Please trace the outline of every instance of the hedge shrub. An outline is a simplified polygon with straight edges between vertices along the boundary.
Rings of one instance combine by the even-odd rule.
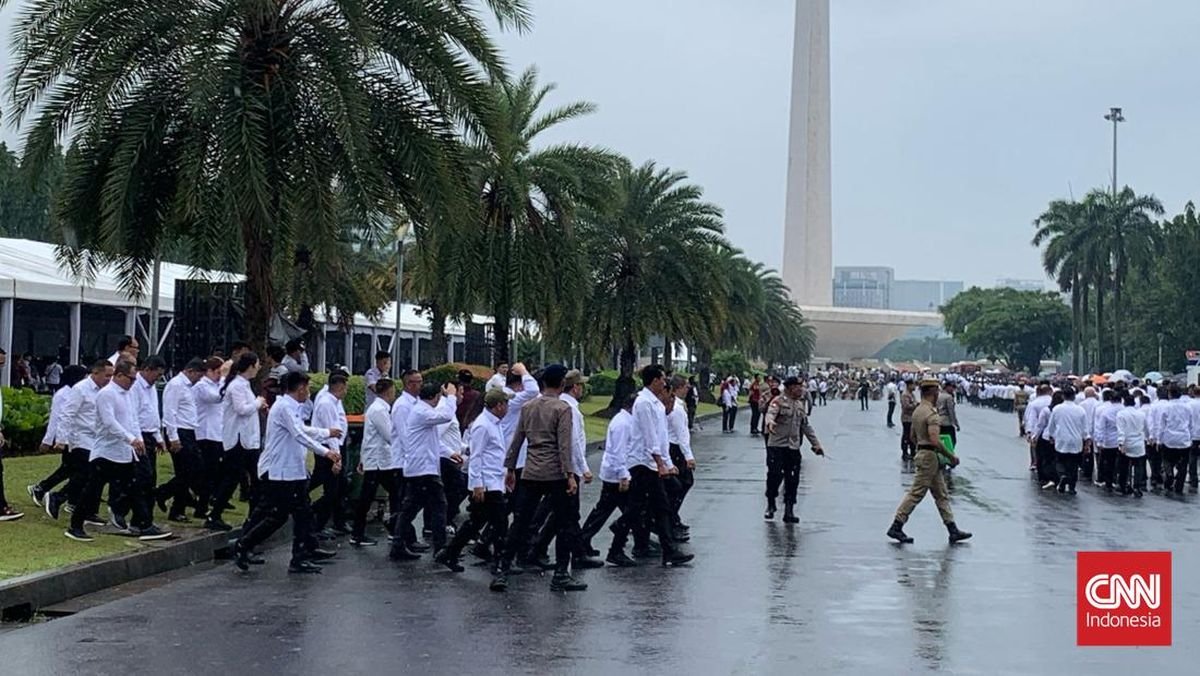
[[[343,405],[348,415],[362,415],[365,411],[365,380],[363,376],[354,375],[349,377],[347,393],[343,400]],[[313,397],[325,386],[328,380],[328,373],[312,373],[310,377],[310,390]]]
[[[471,370],[473,377],[473,387],[481,392],[485,389],[487,381],[492,377],[494,370],[487,366],[458,363],[450,363],[434,367],[422,372],[424,382],[443,385],[449,382],[457,382],[458,372],[463,369]]]
[[[28,388],[11,388],[5,387],[2,394],[3,400],[3,434],[7,442],[3,452],[7,455],[32,454],[37,452],[48,423],[50,407],[50,396],[38,393]]]

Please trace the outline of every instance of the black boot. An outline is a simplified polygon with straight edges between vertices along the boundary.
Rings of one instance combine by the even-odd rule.
[[[901,543],[914,543],[913,539],[904,533],[902,524],[898,520],[894,520],[893,523],[887,532],[887,536],[892,538]]]
[[[949,543],[952,544],[971,538],[973,534],[969,532],[959,530],[954,522],[949,522],[945,524],[949,535]]]
[[[769,520],[773,519],[775,515],[776,509],[776,504],[774,498],[767,498],[767,507],[764,513],[764,519]]]
[[[790,503],[785,504],[785,513],[783,518],[783,522],[792,524],[799,523],[799,519],[794,512],[794,506],[791,502]]]
[[[457,573],[462,573],[465,569],[459,562],[459,554],[450,547],[445,547],[434,556],[434,562],[442,565],[451,571]]]

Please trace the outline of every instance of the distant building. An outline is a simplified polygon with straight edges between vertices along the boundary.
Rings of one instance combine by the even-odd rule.
[[[833,289],[833,303],[835,307],[845,307],[875,309],[890,309],[890,295],[894,277],[894,269],[887,267],[853,266],[855,267],[836,267],[834,272]]]
[[[995,286],[997,288],[1007,288],[1019,291],[1046,291],[1046,282],[1043,280],[1036,280],[1009,278],[997,279]]]
[[[913,280],[894,280],[892,286],[890,294],[890,309],[904,311],[936,312],[939,308],[964,290],[964,283],[959,281]]]
[[[893,268],[878,266],[846,266],[836,268],[833,282],[834,306],[916,312],[935,312],[944,304],[964,289],[964,283],[956,281],[918,280],[896,280]]]

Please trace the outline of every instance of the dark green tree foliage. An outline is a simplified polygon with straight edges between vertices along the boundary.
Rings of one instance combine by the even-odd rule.
[[[63,166],[61,151],[57,151],[50,159],[45,174],[39,177],[31,177],[27,172],[23,172],[18,156],[4,144],[0,142],[0,237],[18,238],[53,243],[57,241],[52,220],[51,199],[54,187],[61,178]]]
[[[983,289],[974,287],[957,296],[941,308],[946,330],[973,355],[999,359],[1011,369],[1039,373],[1041,360],[1055,357],[1064,350],[1069,341],[1071,318],[1069,309],[1055,293],[1020,291],[1009,289]]]

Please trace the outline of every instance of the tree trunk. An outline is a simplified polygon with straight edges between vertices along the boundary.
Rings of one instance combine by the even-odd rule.
[[[716,403],[716,399],[712,392],[709,382],[711,375],[711,368],[712,350],[707,347],[702,348],[698,348],[696,353],[698,365],[697,382],[698,396],[699,402],[714,404]]]
[[[431,347],[435,356],[433,362],[434,366],[446,363],[448,349],[447,336],[445,328],[446,322],[446,314],[442,311],[440,303],[433,301],[429,303],[431,335]]]
[[[1080,320],[1079,321],[1081,349],[1083,353],[1083,365],[1084,369],[1087,373],[1091,373],[1093,369],[1093,363],[1090,356],[1091,351],[1088,330],[1088,323],[1090,315],[1089,308],[1090,289],[1085,283],[1081,291]]]
[[[1105,291],[1103,279],[1097,282],[1096,295],[1096,368],[1104,372],[1106,364],[1103,351],[1104,337],[1103,329],[1104,325],[1104,297]]]
[[[613,397],[605,413],[610,416],[616,414],[627,397],[637,391],[637,385],[634,378],[637,357],[636,348],[632,335],[626,332],[621,350],[619,360],[619,376],[615,384]]]
[[[269,339],[270,324],[275,302],[272,274],[273,253],[270,239],[260,236],[257,228],[250,224],[243,224],[242,235],[245,253],[244,314],[243,337],[257,354],[264,355]]]
[[[1121,332],[1122,320],[1122,286],[1125,264],[1121,257],[1118,253],[1113,282],[1113,297],[1112,315],[1115,321],[1113,327],[1114,341],[1114,353],[1113,358],[1114,370],[1118,365],[1122,368],[1126,367],[1122,360],[1122,336]]]
[[[664,340],[663,359],[663,365],[667,372],[673,372],[674,370],[673,364],[674,360],[674,348],[673,341],[669,338],[665,338]]]
[[[1072,334],[1071,338],[1072,342],[1072,372],[1077,375],[1081,375],[1081,356],[1080,352],[1081,348],[1080,331],[1080,285],[1078,275],[1076,275],[1072,284]]]

